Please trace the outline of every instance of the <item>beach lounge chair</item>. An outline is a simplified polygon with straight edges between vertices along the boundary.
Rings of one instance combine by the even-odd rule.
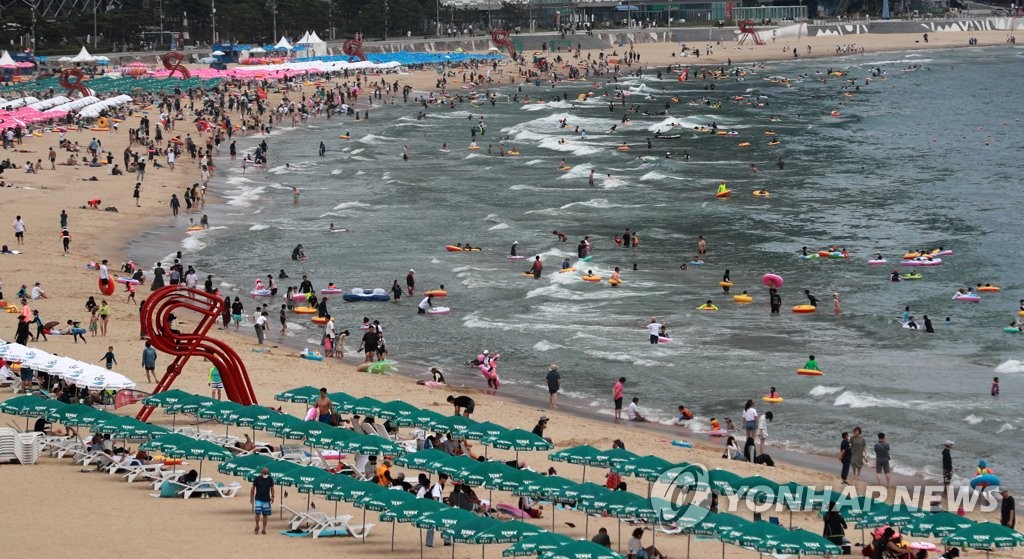
[[[4,462],[18,459],[16,452],[17,443],[16,438],[16,431],[8,428],[0,428],[0,461]]]
[[[42,433],[36,432],[29,432],[25,433],[17,433],[16,440],[15,453],[19,462],[23,465],[35,464],[42,451]]]
[[[12,373],[5,365],[4,367],[0,367],[0,387],[9,387],[12,391],[16,393],[22,390],[22,383],[20,378]]]
[[[329,517],[326,513],[315,510],[297,511],[285,505],[282,505],[282,511],[287,512],[290,516],[287,522],[289,531],[301,531],[305,528],[311,528],[321,523],[326,521]]]
[[[331,534],[342,535],[363,539],[369,535],[375,525],[370,523],[362,525],[350,525],[351,515],[342,515],[337,517],[328,517],[321,523],[313,527],[311,531],[313,538],[316,539],[326,532]]]

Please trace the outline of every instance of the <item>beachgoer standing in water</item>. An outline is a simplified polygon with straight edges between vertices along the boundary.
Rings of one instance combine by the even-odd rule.
[[[410,297],[414,295],[415,287],[415,283],[414,270],[410,269],[406,276],[406,280],[407,292]]]
[[[703,236],[698,236],[697,249],[698,255],[702,260],[705,255],[707,247],[707,243]]]
[[[774,315],[778,315],[781,307],[782,299],[777,290],[778,289],[772,288],[769,290],[770,298],[770,314]]]
[[[621,422],[622,405],[624,389],[624,385],[626,381],[626,377],[620,377],[613,387],[614,417],[614,421],[617,423]]]
[[[542,274],[543,265],[541,261],[541,256],[537,255],[533,264],[529,272],[532,273],[535,279],[540,279]]]

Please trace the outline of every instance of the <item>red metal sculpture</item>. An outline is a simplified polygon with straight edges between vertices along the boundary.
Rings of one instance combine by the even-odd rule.
[[[172,76],[177,72],[181,74],[182,79],[189,79],[191,76],[190,71],[182,63],[185,58],[183,53],[175,51],[170,51],[160,56],[164,68],[170,71],[168,78]]]
[[[518,58],[518,54],[514,46],[509,39],[510,33],[508,30],[501,29],[497,29],[492,31],[491,35],[492,41],[496,47],[500,49],[504,46],[510,58],[514,59]]]
[[[760,37],[755,27],[755,22],[751,20],[740,20],[738,25],[741,35],[738,41],[738,45],[743,45],[747,38],[751,38],[755,45],[764,45],[766,44]]]
[[[69,68],[62,70],[58,78],[59,85],[68,91],[68,96],[77,91],[84,97],[92,95],[91,91],[85,84],[85,75],[79,68]]]
[[[181,288],[174,284],[154,291],[146,300],[141,310],[141,329],[156,350],[175,356],[153,392],[158,393],[168,390],[191,357],[195,356],[204,358],[217,368],[223,381],[226,394],[230,400],[243,405],[256,404],[256,398],[244,364],[239,356],[227,343],[207,336],[207,332],[219,320],[225,301],[219,296],[195,289]],[[198,313],[200,320],[191,333],[177,331],[169,321],[170,314],[183,311]],[[153,411],[152,407],[144,406],[137,415],[139,420],[146,421]]]
[[[368,59],[362,49],[362,45],[363,43],[361,33],[357,33],[355,37],[344,42],[342,47],[344,54],[348,55],[351,62],[353,58],[357,58],[362,61],[366,61]]]

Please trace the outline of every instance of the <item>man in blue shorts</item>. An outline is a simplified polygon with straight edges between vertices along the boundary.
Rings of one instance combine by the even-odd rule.
[[[268,519],[272,512],[272,504],[274,500],[274,484],[273,480],[270,476],[268,468],[264,467],[261,471],[259,476],[254,479],[250,494],[250,501],[253,506],[255,517],[255,523],[254,534],[266,534],[266,528]],[[259,525],[262,516],[262,529]]]

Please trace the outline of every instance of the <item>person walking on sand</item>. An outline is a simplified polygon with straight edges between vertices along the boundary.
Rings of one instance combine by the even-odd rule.
[[[180,202],[176,194],[172,194],[169,203],[173,216],[176,217],[178,216],[180,206]]]
[[[880,486],[882,482],[882,474],[884,474],[885,482],[885,486],[889,487],[891,484],[890,446],[886,438],[885,433],[878,433],[878,439],[874,446],[875,458],[876,481]]]
[[[210,368],[208,375],[208,384],[211,389],[211,398],[214,398],[219,401],[222,397],[222,393],[224,386],[223,381],[218,369],[215,366]]]
[[[133,197],[135,201],[136,207],[141,207],[140,205],[141,187],[141,183],[137,182],[134,188],[133,193]]]
[[[953,466],[951,453],[954,443],[952,440],[946,440],[941,454],[942,460],[943,481],[944,487],[948,488],[952,479],[953,473]]]
[[[104,361],[107,370],[112,370],[113,366],[117,364],[117,361],[113,351],[113,346],[108,346],[108,350],[101,359],[101,361]]]
[[[274,483],[267,467],[263,467],[259,475],[253,480],[253,484],[250,492],[250,503],[253,507],[255,518],[255,523],[254,534],[266,534],[266,528],[268,520],[272,512],[272,506],[275,496]],[[260,524],[262,518],[262,529]]]
[[[155,370],[157,354],[150,341],[146,341],[144,349],[142,353],[142,365],[145,370],[147,378],[147,382],[157,382],[158,380]]]
[[[111,309],[107,301],[104,298],[98,308],[98,312],[100,323],[100,334],[102,337],[106,337],[108,328],[109,318],[111,313]]]
[[[841,463],[841,479],[843,485],[849,485],[848,481],[852,457],[851,445],[848,432],[843,432],[839,452],[839,459]]]
[[[617,423],[621,422],[622,404],[623,401],[624,385],[626,381],[626,377],[620,377],[613,387],[614,417],[614,421]]]
[[[15,220],[12,225],[15,234],[16,240],[18,245],[24,245],[24,236],[27,229],[24,221],[20,215],[17,215]]]
[[[549,409],[553,410],[557,410],[558,393],[560,389],[560,376],[558,364],[550,364],[546,378],[549,394]]]

